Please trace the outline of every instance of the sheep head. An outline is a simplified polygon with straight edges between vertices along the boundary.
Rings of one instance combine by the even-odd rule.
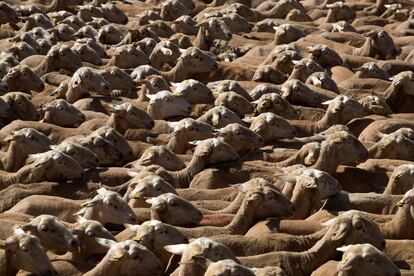
[[[86,119],[85,115],[79,110],[74,106],[63,99],[58,99],[54,101],[49,103],[48,103],[43,107],[44,115],[44,122],[53,124],[64,127],[77,127],[81,125]]]

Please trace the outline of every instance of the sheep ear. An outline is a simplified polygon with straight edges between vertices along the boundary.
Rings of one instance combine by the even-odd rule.
[[[168,245],[164,246],[164,249],[169,252],[174,254],[181,255],[182,255],[185,249],[187,248],[188,244],[177,244],[175,245]]]
[[[10,240],[0,240],[0,249],[7,250],[12,250],[17,249],[17,248],[19,245],[18,241],[17,240],[17,239],[12,241]]]
[[[296,65],[300,63],[300,60],[292,60],[292,62],[295,66]]]
[[[181,54],[184,53],[185,53],[186,49],[178,48],[180,49],[178,49]]]
[[[343,245],[345,246],[338,247],[336,250],[344,253],[345,252],[351,248],[353,246],[351,245]]]
[[[77,215],[76,216],[76,221],[78,224],[82,224],[86,222],[87,222],[87,218],[86,220],[83,216]]]
[[[243,120],[242,121],[246,123],[251,124],[255,118],[256,117],[245,117],[241,119]]]
[[[15,226],[13,228],[13,233],[14,235],[18,235],[25,234],[25,232],[22,228]]]
[[[171,56],[172,55],[172,51],[170,49],[163,47],[160,49],[163,54],[167,56]]]
[[[127,175],[133,178],[137,176],[139,173],[134,171],[129,171],[128,170]]]
[[[99,238],[95,238],[95,239],[100,245],[109,249],[112,245],[116,244],[116,241],[111,240],[109,239]]]
[[[155,96],[156,95],[149,94],[144,95],[149,99],[152,100]]]
[[[102,187],[97,190],[98,195],[104,196],[109,191],[104,187]]]
[[[174,129],[179,123],[180,122],[171,122],[167,121],[167,125],[172,128]]]
[[[80,75],[77,73],[75,73],[72,78],[72,83],[71,83],[74,88],[79,86],[80,85],[82,80],[81,79]]]
[[[392,7],[391,6],[390,4],[385,4],[384,7],[388,9]]]
[[[342,239],[346,237],[347,236],[349,232],[351,227],[350,226],[348,223],[341,223],[339,226],[338,230],[335,232],[331,239],[333,241],[337,241]]]
[[[328,105],[334,100],[330,100],[326,101],[321,103],[323,105]]]

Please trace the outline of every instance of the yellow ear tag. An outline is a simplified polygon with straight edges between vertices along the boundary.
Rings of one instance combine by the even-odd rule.
[[[133,239],[134,241],[138,241],[138,243],[141,239],[141,237],[137,234]]]
[[[398,201],[397,206],[401,207],[402,206],[405,204],[404,199],[400,199],[402,200]]]
[[[122,252],[118,251],[112,256],[113,261],[114,260],[118,260],[122,258],[123,256]]]
[[[6,243],[6,241],[1,239],[0,240],[0,246],[4,246]]]
[[[345,264],[347,263],[347,259],[343,259],[338,263]]]
[[[134,194],[134,198],[136,199],[140,199],[142,196],[143,195],[139,192],[137,192]]]

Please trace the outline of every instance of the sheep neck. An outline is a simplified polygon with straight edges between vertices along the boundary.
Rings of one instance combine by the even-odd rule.
[[[112,113],[106,124],[106,126],[114,128],[117,131],[121,134],[123,135],[127,130],[127,128],[123,126],[122,121],[116,113]]]
[[[93,269],[84,274],[84,276],[104,276],[109,275],[107,276],[115,275],[119,275],[119,262],[122,262],[122,260],[114,261],[110,261],[108,256],[105,256]]]
[[[40,77],[50,72],[55,71],[56,68],[52,65],[51,58],[47,56],[42,60],[42,61],[37,67],[33,69],[33,72]]]
[[[239,210],[231,222],[225,228],[229,229],[230,230],[232,234],[244,235],[250,228],[255,222],[255,210],[254,206],[250,206],[252,202],[245,200],[241,206],[240,206]]]
[[[3,166],[6,171],[14,172],[19,168],[20,168],[24,161],[27,157],[27,154],[22,151],[23,146],[18,146],[16,142],[17,141],[12,141],[9,146],[8,150],[5,157],[3,159]]]
[[[182,188],[188,188],[188,187],[194,176],[204,169],[207,163],[207,158],[204,156],[199,156],[194,154],[193,157],[187,167],[179,171],[172,171],[168,172],[172,178],[173,178],[175,183],[175,187]]]
[[[404,206],[400,207],[396,214],[393,216],[392,220],[382,225],[381,229],[384,233],[386,237],[391,239],[395,238],[402,239],[409,239],[413,237],[412,230],[411,232],[407,232],[407,229],[414,229],[414,222],[413,218],[411,214],[411,205],[405,203]],[[410,236],[408,238],[407,234]]]
[[[73,103],[83,97],[81,96],[88,95],[88,91],[83,89],[82,89],[81,85],[79,85],[75,87],[71,84],[69,84],[68,87],[68,89],[66,93],[66,98],[68,102]]]
[[[205,50],[207,51],[210,49],[212,41],[211,40],[208,35],[207,29],[204,27],[200,27],[196,38],[194,42],[194,47],[197,47],[201,49],[201,50]]]
[[[313,168],[321,170],[326,172],[332,175],[334,174],[339,163],[340,158],[337,158],[335,150],[330,148],[331,147],[325,147],[325,149],[321,149],[321,151],[319,157],[317,161],[312,167]]]
[[[291,200],[295,207],[295,213],[292,219],[305,219],[310,213],[314,208],[319,198],[315,193],[313,189],[309,189],[304,187],[301,185],[296,185]]]
[[[109,223],[104,219],[105,215],[100,212],[99,208],[95,208],[95,206],[91,206],[93,207],[85,207],[86,209],[84,214],[83,217],[88,220],[95,220],[99,222],[104,225],[104,224]]]
[[[173,136],[169,141],[167,145],[167,148],[172,151],[178,154],[184,154],[189,146],[186,145],[187,139],[184,138],[186,137],[181,137]],[[180,136],[179,133],[178,136]]]
[[[4,255],[4,259],[6,260],[2,260],[0,264],[5,265],[5,268],[0,269],[0,272],[4,271],[5,269],[6,274],[6,276],[13,276],[18,274],[19,269],[15,267],[16,261],[12,252],[9,251],[11,250],[5,250]]]
[[[399,106],[402,101],[404,97],[403,89],[402,85],[395,85],[391,84],[386,90],[385,92],[381,93],[380,97],[383,98],[390,107],[392,109],[394,109]]]
[[[305,252],[294,254],[299,260],[291,260],[297,264],[301,264],[301,269],[303,273],[302,275],[309,275],[320,266],[332,258],[336,253],[336,248],[342,245],[343,241],[332,241],[328,239],[332,236],[328,233],[321,239],[311,248]]]
[[[365,40],[365,41],[363,45],[359,48],[354,49],[353,54],[356,55],[364,56],[369,57],[374,57],[375,55],[374,50],[372,46],[373,43],[373,39],[369,37]]]
[[[167,81],[180,82],[186,79],[187,79],[189,70],[191,70],[191,68],[186,68],[188,67],[184,64],[183,59],[179,59],[175,67],[170,70],[171,71],[166,72],[162,71],[160,72],[161,76],[165,78]]]
[[[335,113],[328,109],[323,117],[319,120],[313,124],[313,132],[315,133],[319,133],[325,130],[326,130],[333,125],[341,123],[338,117],[339,117],[337,113]]]

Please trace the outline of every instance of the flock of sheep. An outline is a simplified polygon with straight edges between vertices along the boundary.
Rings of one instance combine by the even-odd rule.
[[[150,276],[154,275],[201,276],[301,275],[380,276],[414,275],[414,2],[410,0],[348,0],[341,2],[317,0],[124,0],[113,2],[101,0],[2,0],[0,8],[0,276],[25,275]]]

